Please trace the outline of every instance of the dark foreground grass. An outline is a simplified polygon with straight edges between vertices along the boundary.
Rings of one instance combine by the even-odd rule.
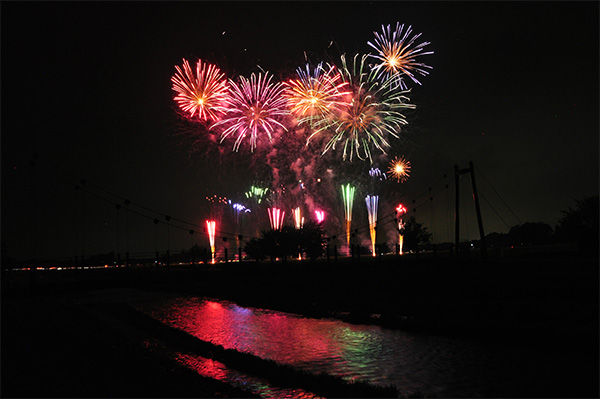
[[[176,362],[153,356],[139,344],[118,333],[85,310],[65,301],[65,295],[44,295],[12,299],[2,298],[2,329],[0,398],[118,398],[141,397],[153,398],[190,397],[223,398],[256,397],[249,393],[213,379],[201,377],[195,372],[179,366]]]

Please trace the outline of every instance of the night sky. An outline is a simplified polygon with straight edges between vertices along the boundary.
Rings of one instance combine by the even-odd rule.
[[[396,144],[413,165],[409,181],[387,189],[397,194],[381,198],[390,204],[429,196],[428,187],[444,188],[432,203],[419,207],[415,216],[433,232],[435,242],[452,241],[453,165],[466,168],[472,160],[477,171],[486,233],[508,231],[511,226],[527,222],[543,222],[555,226],[562,214],[579,199],[598,194],[599,168],[598,62],[599,58],[598,2],[566,2],[160,2],[2,2],[2,241],[9,257],[20,259],[76,256],[128,250],[132,253],[167,249],[176,252],[196,242],[207,245],[199,235],[191,237],[185,229],[155,225],[151,219],[162,214],[201,225],[206,215],[206,195],[225,195],[235,200],[249,188],[253,173],[243,165],[248,151],[232,155],[229,141],[210,149],[190,147],[190,131],[195,129],[177,115],[170,79],[184,58],[194,63],[199,58],[218,65],[231,77],[258,72],[257,64],[282,80],[291,77],[307,58],[328,61],[341,53],[366,53],[381,25],[410,24],[435,53],[421,58],[434,69],[412,88],[411,103],[418,105],[402,133],[407,139]],[[114,207],[125,198],[159,214],[152,216],[129,215],[129,233],[125,232],[125,212]],[[474,212],[468,210],[463,238],[477,239]],[[87,181],[85,188],[103,195],[104,199],[74,188],[81,177]],[[207,156],[218,147],[224,155],[217,160]],[[328,234],[340,233],[344,228],[328,225]],[[465,180],[460,189],[468,194],[470,180]],[[32,153],[40,156],[31,167]],[[365,206],[360,197],[355,206]]]

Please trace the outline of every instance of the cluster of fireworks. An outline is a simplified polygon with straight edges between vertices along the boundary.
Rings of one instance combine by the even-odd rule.
[[[241,215],[251,213],[279,190],[285,193],[285,186],[278,181],[281,168],[287,168],[302,176],[316,172],[307,159],[320,157],[339,150],[342,161],[358,159],[374,165],[375,151],[380,160],[392,148],[391,139],[400,138],[401,130],[408,122],[404,112],[416,108],[410,102],[407,82],[421,84],[416,76],[426,76],[432,68],[420,61],[420,57],[432,53],[424,51],[429,42],[417,42],[421,34],[412,35],[412,27],[397,23],[395,28],[382,26],[382,32],[374,32],[375,39],[366,43],[376,52],[367,54],[341,55],[338,62],[307,63],[296,69],[295,76],[283,81],[277,81],[274,75],[264,70],[246,77],[227,78],[218,66],[199,60],[193,68],[185,58],[171,79],[174,98],[184,117],[203,126],[200,132],[211,133],[219,137],[220,143],[231,141],[234,152],[247,145],[252,153],[258,148],[269,148],[289,137],[300,137],[304,139],[304,151],[315,155],[301,158],[300,147],[296,150],[297,160],[292,164],[274,166],[269,163],[280,153],[281,149],[268,152],[268,164],[272,167],[273,189],[252,186],[245,194],[246,206],[217,196],[206,198],[215,205],[228,203],[235,213],[236,225],[241,225]],[[296,205],[304,201],[317,223],[325,223],[325,214],[321,204],[306,198],[306,184],[299,177],[301,198],[297,197],[291,211],[294,226],[299,230],[305,225],[301,206]],[[402,156],[396,156],[389,164],[389,170],[383,174],[379,168],[371,168],[370,176],[381,181],[391,178],[403,183],[410,175],[411,163]],[[350,246],[352,211],[356,185],[348,183],[341,186],[347,242]],[[373,256],[375,254],[376,230],[379,198],[373,190],[365,199],[367,207]],[[272,201],[267,211],[272,230],[279,230],[283,227],[285,212],[276,201]],[[207,225],[211,246],[214,256],[215,217],[211,215]],[[321,146],[317,153],[312,151],[313,146]]]
[[[268,72],[253,74],[248,78],[240,76],[236,79],[227,79],[217,66],[198,60],[194,70],[184,58],[182,67],[176,66],[176,74],[172,77],[173,89],[177,94],[175,99],[183,113],[192,119],[207,124],[209,129],[219,132],[221,142],[230,137],[234,138],[233,149],[237,151],[244,140],[248,139],[252,151],[257,147],[260,136],[265,136],[271,143],[278,128],[287,133],[289,126],[296,125],[308,127],[307,145],[315,135],[326,135],[326,142],[322,154],[339,146],[343,147],[342,158],[352,160],[354,155],[360,159],[372,161],[371,148],[375,148],[384,153],[390,146],[388,136],[397,137],[402,126],[408,123],[402,111],[416,107],[409,102],[405,76],[420,84],[414,74],[426,75],[431,67],[416,61],[417,57],[433,52],[422,52],[428,41],[414,45],[420,34],[411,37],[412,29],[398,23],[393,31],[389,25],[380,34],[375,32],[376,39],[374,43],[366,42],[376,50],[375,54],[356,55],[348,58],[343,54],[340,58],[341,66],[321,62],[312,68],[308,63],[304,68],[297,68],[297,77],[284,82],[275,82],[273,75]],[[290,123],[289,118],[295,119],[297,123]],[[367,63],[374,60],[374,65]]]

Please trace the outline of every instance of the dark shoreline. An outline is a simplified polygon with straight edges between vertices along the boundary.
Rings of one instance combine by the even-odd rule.
[[[512,346],[518,345],[556,351],[557,356],[579,354],[580,364],[574,366],[555,392],[522,392],[521,397],[598,397],[598,259],[531,259],[479,262],[452,262],[448,261],[378,262],[366,259],[360,262],[332,264],[318,263],[247,263],[197,267],[173,266],[169,268],[86,270],[36,272],[36,280],[31,286],[23,280],[21,287],[3,285],[2,296],[2,381],[2,396],[35,397],[66,396],[108,396],[88,385],[89,393],[67,391],[41,395],[23,388],[23,384],[43,371],[41,366],[27,366],[15,351],[12,341],[22,339],[21,350],[36,335],[24,330],[33,319],[21,325],[19,306],[25,302],[40,302],[82,295],[89,290],[107,288],[138,288],[146,290],[227,299],[241,305],[285,311],[312,317],[335,317],[349,322],[378,325],[410,331],[498,342]],[[205,397],[240,397],[240,391],[214,388],[215,382],[200,384],[200,377],[188,376],[190,381],[178,385],[178,390],[143,389],[137,392],[138,377],[111,383],[119,396],[150,397],[185,397],[187,392],[200,392],[193,384],[209,387]],[[38,352],[29,353],[30,357],[46,358],[49,366],[53,364],[47,357],[61,352],[51,341],[47,346],[31,344]],[[57,390],[61,384],[49,378],[55,372],[46,370],[44,378]],[[114,337],[105,343],[115,348],[128,346]],[[163,375],[165,388],[172,382],[170,370]],[[142,354],[129,350],[131,363]],[[64,361],[54,360],[59,367],[74,368]],[[52,318],[53,308],[38,317]],[[73,350],[72,345],[64,338],[65,351]],[[106,378],[112,373],[99,366]],[[75,314],[64,316],[74,320]]]

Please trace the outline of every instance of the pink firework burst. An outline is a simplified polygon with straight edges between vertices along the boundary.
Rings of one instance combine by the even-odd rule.
[[[286,98],[282,95],[284,88],[283,83],[272,83],[272,76],[267,73],[252,74],[249,80],[241,76],[238,82],[230,81],[228,94],[226,100],[227,113],[221,120],[214,123],[211,128],[223,126],[225,130],[221,134],[221,142],[229,136],[237,136],[233,147],[234,151],[238,150],[244,138],[249,137],[252,152],[256,146],[259,134],[265,134],[272,142],[272,134],[278,126],[287,132],[287,128],[279,120],[284,116],[289,114]]]
[[[192,118],[196,115],[198,119],[205,121],[215,121],[219,119],[219,116],[225,114],[224,101],[227,94],[227,87],[226,80],[218,67],[198,60],[194,71],[188,61],[184,59],[182,68],[176,66],[176,73],[171,79],[173,84],[172,88],[178,95],[173,99],[178,103],[181,110]]]
[[[415,73],[425,76],[429,74],[428,69],[432,69],[432,67],[417,61],[416,58],[423,55],[433,54],[433,51],[429,52],[423,52],[424,48],[430,42],[423,42],[414,46],[415,41],[422,35],[420,33],[410,38],[412,31],[411,25],[404,31],[404,24],[396,23],[396,29],[392,31],[390,24],[387,28],[382,25],[382,34],[375,32],[375,43],[367,42],[367,44],[375,49],[379,53],[370,56],[382,62],[374,67],[377,72],[378,76],[382,75],[387,78],[396,76],[396,80],[402,88],[407,88],[401,75],[406,75],[411,78],[414,82],[420,85],[419,80],[415,77]]]

